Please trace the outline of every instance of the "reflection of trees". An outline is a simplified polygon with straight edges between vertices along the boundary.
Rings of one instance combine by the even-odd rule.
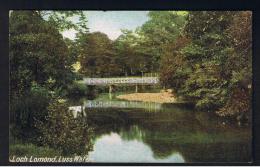
[[[150,146],[152,150],[154,153],[155,158],[159,158],[158,159],[167,157],[172,154],[176,152],[179,152],[184,158],[186,162],[243,162],[241,161],[246,162],[250,161],[251,157],[250,143],[241,142],[243,143],[220,143],[222,142],[216,143],[180,143],[172,142],[168,141],[168,142],[157,140],[146,140],[145,143]]]
[[[147,112],[140,110],[131,111],[118,109],[103,109],[102,111],[94,110],[88,114],[92,123],[96,128],[96,135],[99,136],[103,134],[107,134],[113,131],[119,134],[125,140],[132,140],[136,139],[145,143],[152,149],[155,157],[159,159],[168,157],[174,153],[178,152],[183,155],[185,160],[189,162],[205,161],[249,161],[250,159],[249,133],[247,129],[237,128],[227,125],[225,127],[221,126],[221,122],[216,119],[211,115],[207,113],[202,113],[182,111],[179,109],[177,110],[157,112]]]
[[[127,140],[135,140],[133,139],[137,140],[142,141],[147,137],[145,137],[146,133],[146,131],[140,129],[138,125],[133,125],[131,126],[130,126],[129,130],[127,130],[122,128],[119,133],[122,138],[122,139]]]
[[[250,144],[249,140],[243,139],[239,136],[232,133],[230,134],[220,132],[215,134],[205,133],[204,132],[186,133],[181,131],[173,132],[167,134],[163,132],[154,132],[146,129],[142,129],[143,133],[145,133],[144,138],[141,140],[145,143],[150,146],[154,154],[155,158],[163,158],[167,157],[176,152],[178,152],[184,157],[185,161],[190,162],[195,162],[202,161],[206,162],[217,161],[250,161]]]

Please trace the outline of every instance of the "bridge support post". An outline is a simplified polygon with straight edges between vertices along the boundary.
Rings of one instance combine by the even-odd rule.
[[[109,84],[109,99],[112,99],[112,90],[113,92],[112,88],[113,89],[111,84],[110,86]]]
[[[135,91],[137,94],[138,90],[138,85],[136,83],[135,87]]]
[[[109,94],[111,94],[113,90],[112,89],[112,85],[109,85]]]

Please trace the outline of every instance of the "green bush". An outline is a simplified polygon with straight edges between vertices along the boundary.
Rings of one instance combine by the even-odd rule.
[[[238,121],[240,121],[249,122],[251,117],[251,110],[252,106],[251,101],[252,101],[251,96],[252,93],[250,88],[244,88],[240,86],[236,86],[238,87],[234,87],[231,92],[230,95],[229,99],[227,101],[226,105],[219,110],[218,109],[217,114],[221,116],[225,116],[229,117],[231,116],[235,116]]]
[[[79,96],[83,96],[87,95],[88,89],[87,85],[81,83],[77,83],[75,81],[73,84],[69,85],[67,90],[68,94],[68,96],[75,96],[73,97],[77,96],[75,97]]]
[[[74,118],[71,112],[68,112],[68,105],[64,103],[54,102],[48,108],[48,114],[45,122],[40,120],[36,124],[40,134],[38,138],[38,142],[42,145],[47,146],[59,150],[61,150],[63,155],[75,155],[73,154],[82,155],[87,155],[92,148],[92,130],[88,125],[86,121],[86,117],[82,115]]]
[[[44,120],[46,115],[47,115],[47,108],[49,104],[51,98],[48,92],[45,88],[34,85],[29,92],[26,93],[22,96],[18,98],[14,97],[11,98],[10,113],[10,124],[12,124],[12,126],[11,133],[15,136],[19,137],[22,139],[29,139],[37,133],[35,127],[35,120],[37,119]]]
[[[74,76],[75,74],[75,79],[78,80],[83,80],[84,75],[83,77],[83,75],[79,73],[75,73]]]

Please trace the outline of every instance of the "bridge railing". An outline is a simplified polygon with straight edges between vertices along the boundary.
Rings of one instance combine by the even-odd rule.
[[[126,101],[98,101],[88,100],[90,101],[85,101],[83,105],[81,106],[72,106],[68,108],[72,113],[74,118],[75,118],[79,115],[77,114],[83,114],[83,116],[86,116],[86,110],[93,108],[97,109],[106,108],[130,108],[143,109],[147,111],[158,111],[161,109],[162,105],[159,103],[148,102]]]
[[[158,84],[159,82],[159,81],[158,77],[126,77],[122,78],[84,78],[82,82],[88,85],[101,85],[118,84]]]

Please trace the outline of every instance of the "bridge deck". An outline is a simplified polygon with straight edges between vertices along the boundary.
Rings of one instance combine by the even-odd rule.
[[[154,85],[159,83],[159,78],[157,77],[123,77],[121,78],[84,78],[82,82],[83,83],[87,85],[125,85],[134,85],[139,84],[137,85],[143,84],[150,85]]]

